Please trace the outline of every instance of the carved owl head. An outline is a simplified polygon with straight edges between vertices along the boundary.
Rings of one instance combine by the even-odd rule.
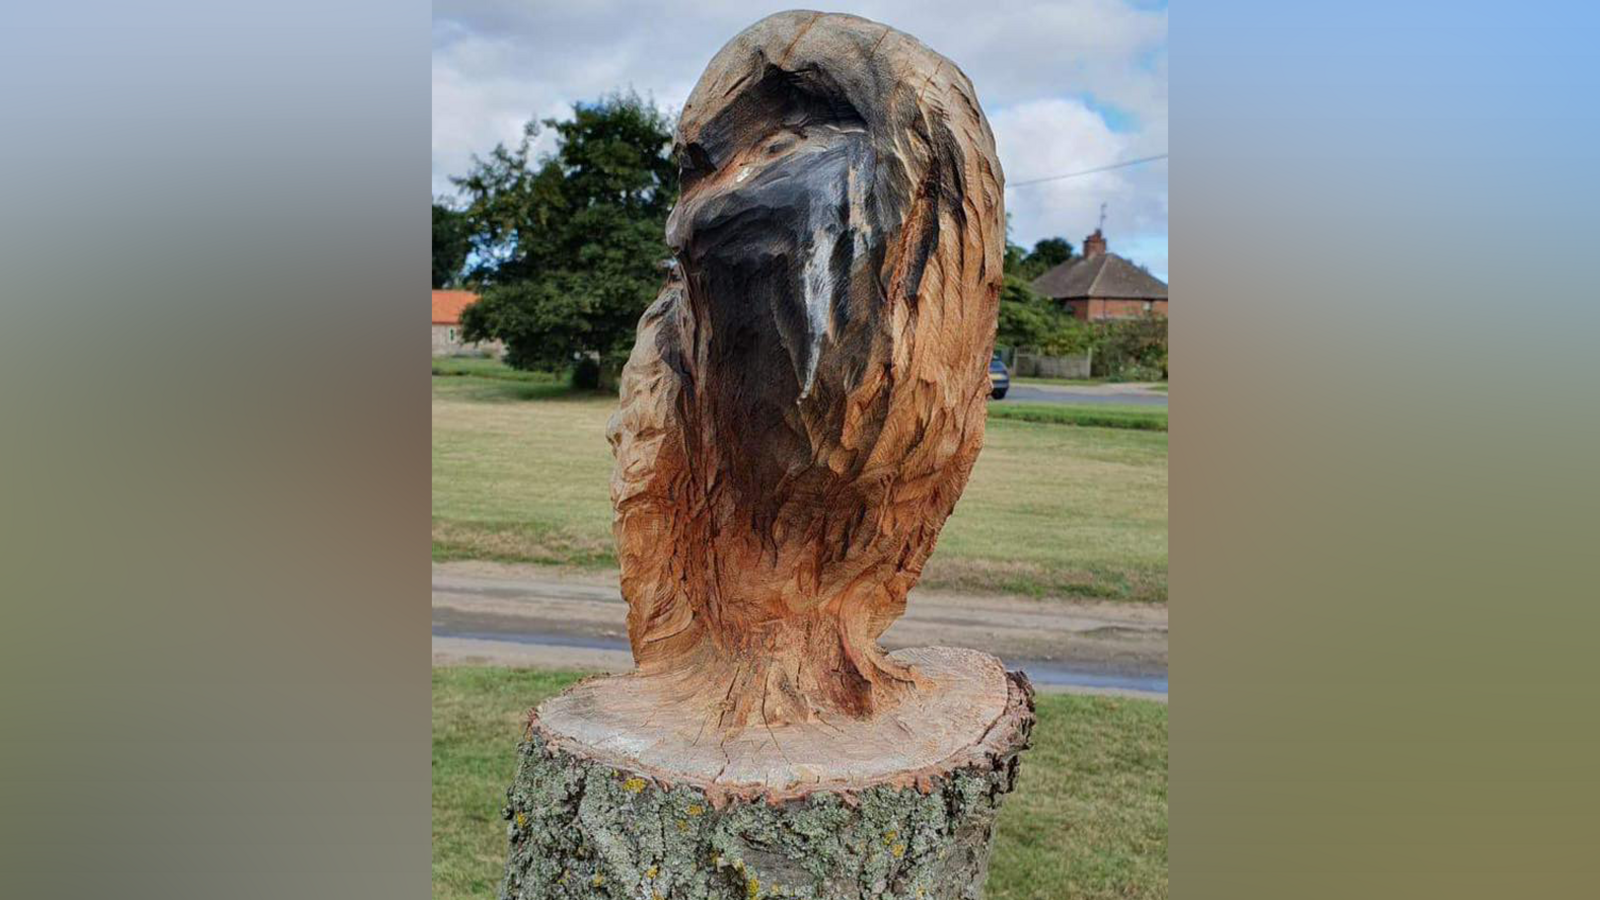
[[[795,11],[770,16],[735,37],[714,58],[683,108],[675,143],[683,174],[681,199],[668,224],[668,240],[677,255],[697,324],[712,336],[699,363],[715,420],[723,426],[717,440],[742,445],[749,459],[794,453],[816,456],[842,473],[860,474],[901,393],[932,391],[944,401],[918,406],[933,410],[985,392],[1003,258],[1002,176],[991,133],[968,78],[955,65],[908,35],[855,16]],[[755,477],[769,486],[786,473],[775,466]],[[931,422],[910,423],[907,441]]]

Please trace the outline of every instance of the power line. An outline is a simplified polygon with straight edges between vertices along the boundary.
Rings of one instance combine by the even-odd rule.
[[[1169,158],[1167,152],[1162,154],[1125,161],[1080,171],[1017,182],[1006,185],[1006,187],[1019,187],[1032,185],[1086,175],[1160,160]]]

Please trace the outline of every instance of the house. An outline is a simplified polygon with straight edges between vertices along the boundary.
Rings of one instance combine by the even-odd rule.
[[[431,290],[432,322],[431,327],[432,357],[483,355],[498,357],[503,353],[503,346],[499,341],[467,343],[461,339],[461,313],[479,298],[475,293],[463,290]]]
[[[1031,283],[1034,290],[1061,303],[1069,314],[1082,321],[1101,321],[1136,317],[1146,314],[1167,315],[1168,285],[1119,255],[1107,252],[1105,239],[1098,227],[1094,233],[1084,239],[1082,256],[1072,258],[1042,274]]]

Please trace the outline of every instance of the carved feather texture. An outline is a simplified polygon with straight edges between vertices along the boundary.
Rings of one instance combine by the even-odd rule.
[[[724,725],[805,720],[824,712],[869,716],[916,687],[917,673],[888,661],[875,642],[899,614],[965,484],[982,444],[1003,255],[1002,177],[990,130],[969,81],[956,66],[905,34],[854,16],[793,12],[768,17],[735,38],[714,58],[683,109],[676,140],[685,187],[667,227],[679,268],[641,321],[608,434],[617,459],[611,487],[632,648],[641,673],[678,679],[686,697],[699,697],[720,710]]]

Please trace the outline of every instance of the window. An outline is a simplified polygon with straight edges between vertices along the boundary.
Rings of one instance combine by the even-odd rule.
[[[453,342],[456,340],[456,329],[451,327],[448,331],[448,339]]]
[[[1071,315],[1073,314],[1074,310],[1073,304],[1069,302],[1065,304],[1064,308],[1066,314]]]
[[[1153,301],[1145,301],[1144,306],[1144,311],[1149,312],[1153,311]]]

